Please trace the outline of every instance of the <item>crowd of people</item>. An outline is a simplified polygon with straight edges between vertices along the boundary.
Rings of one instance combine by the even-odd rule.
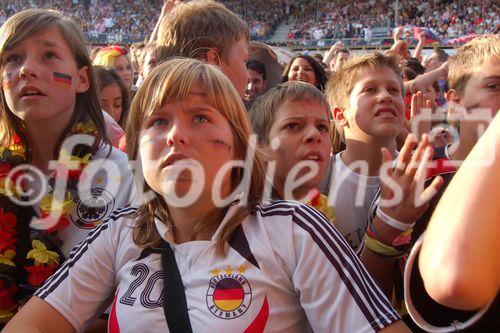
[[[160,0],[150,1],[146,7],[143,1],[131,1],[127,0],[109,1],[58,1],[52,0],[46,1],[42,0],[38,1],[26,0],[5,0],[0,5],[0,22],[4,22],[7,18],[15,13],[28,8],[50,8],[58,10],[73,18],[81,27],[87,38],[95,43],[122,43],[127,44],[138,41],[143,40],[148,33],[152,30],[159,15],[162,4]]]
[[[277,27],[282,23],[296,22],[286,38],[290,40],[298,40],[321,41],[319,46],[329,46],[324,40],[353,39],[365,40],[365,44],[370,44],[372,37],[372,29],[376,27],[387,27],[387,35],[391,33],[389,28],[394,25],[395,8],[394,1],[367,1],[355,2],[343,0],[314,2],[301,0],[244,1],[226,0],[221,2],[245,20],[249,26],[252,40],[269,40]],[[158,0],[149,1],[146,6],[141,1],[133,0],[103,1],[61,1],[5,0],[0,5],[0,24],[12,14],[26,8],[49,7],[65,12],[79,23],[88,39],[96,43],[117,43],[130,44],[144,39],[153,28],[162,7],[162,1]],[[398,24],[402,25],[428,28],[441,37],[456,37],[473,34],[486,34],[498,32],[500,25],[500,9],[494,0],[465,2],[455,1],[442,1],[430,2],[422,0],[417,0],[399,5],[398,12],[400,18]]]
[[[152,31],[161,10],[163,2],[159,0],[148,1],[147,6],[143,1],[131,0],[97,1],[61,1],[51,0],[47,1],[19,0],[4,0],[0,5],[0,24],[13,14],[21,10],[29,8],[52,8],[71,16],[81,27],[87,38],[95,43],[119,43],[128,44],[143,40]],[[231,10],[245,19],[249,26],[252,39],[259,40],[268,40],[276,28],[283,20],[285,16],[285,9],[281,0],[265,1],[228,1],[220,1],[228,6]]]
[[[387,0],[377,1],[376,0],[355,2],[344,0],[336,1],[322,1],[318,12],[320,16],[316,17],[316,8],[312,5],[307,15],[300,18],[290,32],[288,38],[289,40],[302,39],[319,41],[323,39],[332,40],[351,38],[365,40],[368,45],[372,38],[372,28],[386,27],[386,35],[391,35],[392,31],[389,27],[393,27],[395,20],[395,2]],[[425,27],[444,38],[449,37],[453,38],[466,35],[498,33],[500,28],[500,9],[495,1],[435,1],[431,2],[422,0],[401,3],[398,8],[398,25],[408,26],[412,36],[411,27]]]
[[[33,8],[14,13],[0,26],[0,325],[2,332],[240,332],[495,332],[500,330],[499,261],[499,234],[498,175],[500,144],[500,35],[481,34],[456,49],[451,57],[437,46],[426,58],[422,53],[426,38],[422,32],[412,54],[400,26],[388,50],[355,55],[340,41],[324,54],[296,54],[282,66],[272,48],[262,43],[251,43],[248,23],[222,3],[209,0],[164,1],[156,21],[149,28],[147,43],[90,48],[79,23],[61,12]],[[293,2],[283,2],[286,21]]]

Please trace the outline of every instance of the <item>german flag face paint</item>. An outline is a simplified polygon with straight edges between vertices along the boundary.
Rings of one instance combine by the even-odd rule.
[[[11,83],[12,73],[9,73],[4,76],[3,75],[2,82],[2,87],[4,90],[13,88],[12,87],[12,81]]]
[[[55,72],[53,73],[54,77],[54,83],[58,86],[66,88],[70,88],[71,87],[72,77],[69,75],[57,72]]]

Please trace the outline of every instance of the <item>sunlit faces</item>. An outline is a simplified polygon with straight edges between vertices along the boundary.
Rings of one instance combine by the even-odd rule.
[[[245,97],[249,100],[253,100],[264,93],[266,88],[266,82],[263,77],[263,74],[262,74],[255,70],[249,68],[248,71],[250,78],[250,79],[247,86],[246,95]]]
[[[128,90],[132,87],[133,73],[132,67],[130,62],[126,56],[124,55],[120,55],[116,60],[115,66],[114,68],[117,72],[125,84]]]
[[[344,132],[346,139],[351,139],[366,142],[370,142],[384,140],[392,140],[401,132],[404,122],[404,102],[401,89],[400,80],[392,69],[386,67],[373,69],[367,67],[360,70],[357,76],[359,78],[352,91],[349,98],[349,106],[347,110],[334,109],[334,117],[337,123],[344,128]]]
[[[3,82],[4,93],[8,107],[16,116],[25,121],[28,126],[31,122],[37,124],[46,123],[50,120],[50,124],[58,124],[63,128],[67,125],[73,113],[77,93],[82,93],[88,90],[89,86],[87,67],[78,69],[74,56],[69,46],[57,28],[52,28],[41,32],[18,43],[11,48],[6,50],[2,56],[2,77],[7,77],[9,82]]]
[[[227,55],[220,58],[219,66],[223,73],[230,79],[237,91],[240,97],[244,97],[247,85],[249,79],[249,75],[246,66],[249,56],[249,44],[247,38],[243,37],[233,44],[227,53]]]
[[[315,85],[317,84],[317,79],[313,68],[309,61],[303,58],[298,57],[294,60],[290,68],[288,75],[288,81],[300,81],[308,83]]]
[[[101,90],[100,95],[102,106],[105,111],[112,116],[113,119],[117,122],[119,122],[122,112],[123,98],[121,90],[118,85],[113,83],[106,86]]]
[[[175,187],[175,194],[179,197],[183,197],[192,189],[193,193],[200,191],[199,200],[212,200],[211,190],[216,174],[225,163],[235,158],[235,152],[232,128],[226,118],[210,104],[201,87],[194,87],[185,100],[168,102],[160,108],[144,119],[140,137],[140,156],[145,180],[154,191],[166,197],[170,194],[171,189]],[[230,172],[224,175],[220,191],[223,198],[229,194],[231,189],[231,183]],[[204,176],[194,175],[186,168],[191,168],[199,172],[201,167]]]
[[[467,83],[462,92],[461,96],[455,92],[450,90],[447,96],[448,100],[459,104],[466,109],[469,114],[469,119],[461,124],[461,130],[465,130],[466,126],[471,132],[476,133],[477,131],[478,122],[474,121],[474,114],[479,117],[480,113],[487,116],[486,121],[493,119],[500,108],[500,59],[497,58],[486,62],[473,71]],[[479,121],[485,125],[484,121]]]
[[[308,190],[318,186],[320,182],[327,170],[329,162],[332,144],[331,139],[331,130],[328,108],[317,101],[313,100],[299,100],[295,101],[287,101],[280,106],[276,115],[276,119],[271,128],[269,134],[269,142],[271,143],[275,140],[279,140],[279,146],[276,150],[269,146],[264,148],[267,161],[276,161],[276,173],[274,179],[274,186],[279,190],[283,188],[291,169],[299,163],[305,161],[315,163],[318,167],[318,173],[307,182],[303,187],[304,191],[298,195],[305,195]],[[311,169],[304,167],[298,175],[298,177],[307,173]]]

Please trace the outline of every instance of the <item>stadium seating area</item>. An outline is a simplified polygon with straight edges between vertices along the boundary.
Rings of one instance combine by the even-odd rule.
[[[368,45],[373,37],[373,29],[386,28],[386,35],[390,35],[395,23],[395,1],[389,0],[374,0],[353,2],[349,0],[336,0],[334,1],[321,1],[321,5],[318,11],[318,19],[314,16],[297,17],[298,21],[289,33],[288,39],[293,40],[301,39],[317,41],[327,39],[363,39]],[[470,1],[436,1],[414,0],[410,2],[405,1],[398,9],[399,18],[397,25],[424,27],[429,28],[435,33],[443,37],[457,37],[470,34],[482,34],[498,32],[500,25],[500,9],[495,0],[480,1],[476,0]]]
[[[283,23],[293,23],[288,35],[288,40],[301,42],[306,46],[325,46],[325,40],[352,39],[358,44],[370,45],[380,34],[388,36],[395,23],[395,0],[371,0],[354,2],[350,0],[320,0],[316,1],[294,0],[227,0],[222,2],[248,22],[252,40],[269,40],[277,26]],[[148,0],[147,5],[141,0],[2,0],[0,4],[0,24],[15,12],[32,7],[54,8],[67,13],[80,23],[89,40],[95,43],[122,43],[127,44],[142,40],[152,31],[160,12],[163,0]],[[500,9],[495,0],[451,1],[447,0],[435,1],[415,0],[411,2],[400,1],[403,5],[398,8],[399,20],[398,24],[425,27],[444,37],[454,37],[474,33],[478,34],[498,32],[500,25]]]

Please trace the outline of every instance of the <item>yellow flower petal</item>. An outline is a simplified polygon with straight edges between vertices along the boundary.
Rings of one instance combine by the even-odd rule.
[[[90,159],[92,155],[90,153],[88,154],[87,154],[80,159],[80,162],[85,165],[87,165],[90,161]]]
[[[49,215],[52,211],[59,212],[63,215],[69,215],[74,209],[74,203],[73,196],[71,192],[67,191],[65,195],[65,198],[64,202],[59,201],[54,199],[53,193],[50,193],[43,198],[40,203],[40,209],[44,214]]]
[[[321,212],[333,223],[334,223],[334,212],[333,207],[329,206],[328,203],[328,199],[326,195],[320,194],[317,205],[312,205],[311,202],[307,202],[308,205],[313,207]]]
[[[18,155],[22,157],[26,156],[25,155],[26,150],[24,146],[20,145],[10,145],[8,149],[11,150],[11,151],[13,155]]]
[[[35,240],[37,239],[33,240],[32,241],[32,245],[34,249],[45,250],[47,249],[45,244],[39,240]]]
[[[0,310],[0,323],[5,323],[10,320],[10,319],[13,315],[13,313],[9,311],[1,309]]]
[[[65,149],[61,149],[58,161],[62,164],[69,168],[71,166],[72,169],[75,169],[74,165],[69,165],[75,163],[73,162],[78,162],[81,164],[77,167],[81,168],[89,163],[92,155],[89,153],[82,157],[81,158],[73,155],[70,155]]]
[[[0,264],[4,264],[10,266],[15,266],[15,264],[12,260],[15,256],[15,251],[10,249],[5,251],[4,254],[0,255]]]
[[[59,256],[56,252],[47,250],[46,246],[41,241],[37,240],[33,240],[32,243],[33,249],[29,251],[27,255],[27,259],[33,259],[35,262],[35,264],[46,264],[59,263]]]
[[[94,125],[91,121],[87,121],[89,122],[82,122],[78,123],[76,128],[77,132],[83,133],[86,134],[91,134],[95,133],[96,129]]]

